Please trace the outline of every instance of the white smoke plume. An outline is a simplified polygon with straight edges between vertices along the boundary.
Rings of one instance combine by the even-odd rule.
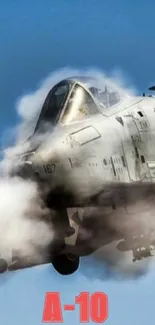
[[[43,214],[45,214],[45,211],[43,207],[43,204],[40,199],[38,193],[37,185],[30,181],[24,181],[19,178],[5,178],[0,180],[0,239],[0,251],[5,251],[18,250],[22,254],[32,254],[31,258],[32,257],[37,258],[36,253],[36,249],[41,245],[47,245],[51,239],[51,232],[49,228],[42,219]]]

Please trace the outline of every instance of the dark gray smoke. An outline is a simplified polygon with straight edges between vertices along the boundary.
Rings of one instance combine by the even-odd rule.
[[[79,245],[79,249],[82,253],[83,247],[87,247],[88,251],[93,253],[92,257],[83,260],[81,268],[84,274],[93,278],[104,279],[108,277],[115,277],[118,279],[122,279],[127,277],[136,279],[137,277],[144,276],[154,264],[155,244],[155,220],[154,216],[155,206],[155,184],[146,183],[144,184],[136,184],[131,185],[127,184],[122,184],[108,185],[103,192],[99,199],[94,198],[94,207],[90,207],[86,209],[83,219],[80,223],[80,229],[81,243]],[[139,255],[137,249],[141,248],[143,250],[145,258],[138,260]],[[137,261],[133,262],[134,257],[137,257]]]

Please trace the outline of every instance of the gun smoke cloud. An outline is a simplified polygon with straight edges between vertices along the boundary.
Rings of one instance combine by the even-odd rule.
[[[15,250],[19,251],[21,255],[30,255],[32,259],[37,260],[41,259],[40,251],[44,250],[51,242],[55,235],[54,227],[52,228],[47,221],[51,213],[42,200],[41,195],[36,183],[31,180],[24,180],[17,177],[15,178],[9,177],[15,155],[29,150],[30,146],[30,142],[26,140],[32,135],[44,101],[50,89],[58,82],[71,76],[92,76],[98,79],[99,85],[106,85],[118,91],[122,97],[129,97],[134,95],[138,92],[134,87],[130,87],[119,71],[114,71],[108,76],[104,73],[96,69],[80,70],[65,68],[53,73],[40,83],[38,89],[17,100],[17,113],[21,120],[20,124],[14,128],[13,133],[15,137],[14,145],[11,145],[5,148],[3,153],[4,157],[1,163],[0,196],[0,252],[3,251],[4,258],[8,261],[8,251]],[[124,184],[116,184],[115,186],[109,185],[104,195],[110,199],[115,197],[115,202],[118,207],[117,211],[111,209],[111,205],[102,207],[103,196],[96,203],[96,207],[89,207],[86,211],[82,221],[78,220],[80,228],[80,235],[82,239],[82,245],[88,245],[88,252],[96,250],[92,257],[96,263],[92,262],[86,258],[81,271],[87,276],[93,278],[105,278],[105,272],[109,277],[114,276],[113,270],[118,269],[124,272],[124,274],[131,274],[135,277],[145,273],[151,262],[147,260],[141,262],[141,266],[136,262],[133,267],[132,259],[133,259],[131,246],[129,241],[127,249],[128,254],[126,254],[124,247],[119,244],[123,237],[128,238],[131,234],[137,231],[143,235],[151,230],[152,234],[155,230],[155,223],[153,219],[155,202],[154,197],[155,189],[148,184],[142,187],[131,186],[125,189]],[[52,145],[53,151],[58,152],[64,148],[57,148],[57,139],[61,132],[60,128],[56,128],[45,143],[47,156]],[[46,141],[46,134],[35,137],[35,142]],[[72,190],[81,193],[81,188],[78,188],[78,181],[76,184],[72,183]],[[113,245],[113,249],[109,246],[108,237],[114,238]],[[120,245],[120,250],[116,250],[116,245]],[[75,175],[77,181],[79,175]],[[67,177],[62,180],[67,181]],[[98,251],[98,246],[102,246]],[[64,155],[68,154],[64,151]],[[152,246],[154,241],[152,238]],[[107,243],[106,247],[102,247]]]
[[[39,246],[47,245],[51,239],[51,232],[49,228],[42,219],[45,212],[43,205],[39,197],[38,192],[37,185],[30,181],[24,181],[19,178],[5,178],[0,180],[0,198],[1,196],[0,205],[0,234],[1,240],[0,247],[1,251],[7,252],[11,254],[11,249],[19,251],[23,255],[29,254],[37,258],[36,253]]]

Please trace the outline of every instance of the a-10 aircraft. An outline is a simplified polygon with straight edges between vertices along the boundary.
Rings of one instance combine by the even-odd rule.
[[[71,274],[78,269],[80,256],[89,255],[101,247],[106,247],[116,241],[116,250],[120,252],[132,252],[133,262],[152,256],[151,250],[155,243],[155,232],[153,232],[152,225],[145,227],[146,215],[148,220],[152,220],[152,212],[146,214],[154,199],[154,191],[153,186],[155,178],[155,99],[152,95],[134,96],[124,96],[107,87],[99,85],[97,79],[84,77],[70,77],[56,84],[49,92],[45,100],[33,134],[28,140],[30,148],[19,156],[20,166],[14,173],[26,178],[34,178],[38,183],[41,189],[48,208],[56,212],[56,217],[53,223],[55,227],[56,239],[49,249],[45,258],[45,263],[51,262],[56,270],[62,274]],[[18,252],[14,252],[12,262],[9,266],[1,257],[0,264],[1,272],[29,267],[34,265],[28,257],[23,260],[18,257]],[[148,197],[149,202],[139,210],[136,210],[136,203]],[[48,138],[52,146],[46,145]],[[153,86],[150,90],[155,90]]]

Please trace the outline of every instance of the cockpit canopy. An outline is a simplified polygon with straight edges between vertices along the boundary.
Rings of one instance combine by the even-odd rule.
[[[48,94],[43,105],[35,130],[35,133],[46,124],[50,124],[55,125],[59,123],[65,125],[82,120],[88,117],[98,114],[104,114],[104,111],[110,107],[119,103],[120,99],[119,93],[111,90],[105,86],[104,89],[100,89],[95,83],[93,78],[79,77],[75,77],[66,79],[60,82],[53,87]]]

